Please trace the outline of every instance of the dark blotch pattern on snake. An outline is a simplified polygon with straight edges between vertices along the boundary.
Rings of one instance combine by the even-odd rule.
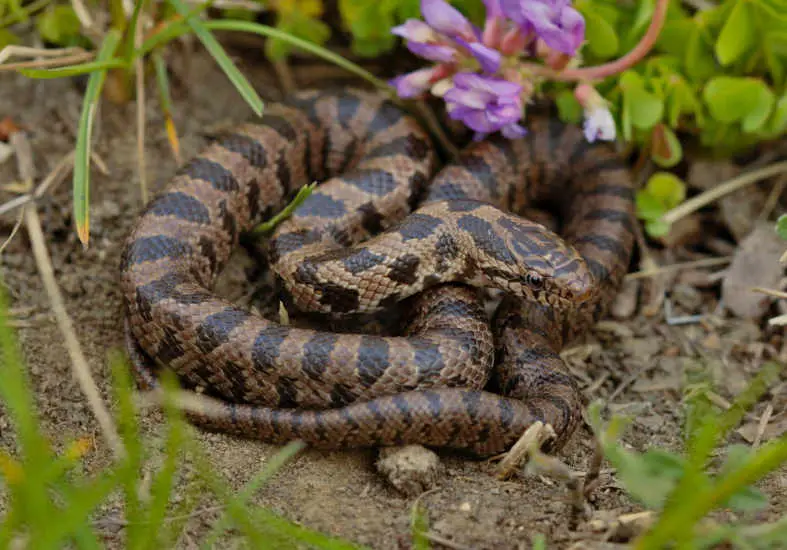
[[[498,137],[468,146],[459,158],[435,175],[436,158],[426,133],[409,116],[376,95],[358,91],[297,93],[289,102],[268,106],[262,123],[241,125],[182,168],[163,193],[148,206],[129,237],[122,259],[121,279],[126,308],[127,342],[139,381],[152,386],[159,366],[172,368],[186,388],[200,387],[216,399],[188,416],[205,427],[277,443],[297,439],[324,448],[418,444],[464,450],[482,456],[506,451],[535,420],[551,424],[557,432],[556,449],[563,445],[581,420],[580,391],[557,353],[604,313],[628,267],[633,245],[632,183],[626,165],[607,145],[587,144],[578,129],[534,118],[527,137],[513,142]],[[324,332],[279,325],[215,296],[211,286],[244,232],[281,209],[300,186],[316,180],[323,182],[290,219],[279,227],[270,242],[270,263],[300,309],[338,315],[383,309],[410,297],[409,323],[399,337]],[[542,226],[519,217],[515,213],[546,202],[558,205],[562,225],[559,237]],[[499,287],[507,295],[490,324],[475,286]],[[490,381],[502,394],[483,391]]]

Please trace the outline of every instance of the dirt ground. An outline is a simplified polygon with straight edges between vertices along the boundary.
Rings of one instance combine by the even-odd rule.
[[[760,324],[716,314],[719,284],[693,285],[673,276],[667,282],[675,314],[706,314],[701,323],[668,325],[661,309],[657,315],[607,319],[565,354],[588,399],[607,399],[611,411],[635,417],[624,441],[636,450],[654,446],[679,450],[682,418],[681,399],[687,373],[701,369],[712,374],[720,398],[730,400],[766,359],[782,357],[782,333]],[[134,105],[119,107],[106,102],[96,122],[96,149],[111,173],[93,172],[91,246],[85,251],[76,239],[71,215],[70,178],[38,203],[55,272],[94,375],[105,398],[109,398],[107,351],[122,346],[121,298],[117,282],[120,247],[142,205],[136,176]],[[551,548],[613,548],[583,520],[577,529],[569,529],[568,491],[563,484],[540,476],[520,476],[506,483],[495,480],[493,464],[442,455],[443,470],[436,489],[421,497],[433,534],[451,541],[447,547],[483,549],[529,548],[534,534],[545,534]],[[410,548],[410,514],[415,498],[404,497],[384,482],[374,469],[375,452],[320,452],[308,450],[286,465],[255,501],[307,526],[379,549]],[[104,465],[110,457],[100,442],[98,427],[74,378],[23,229],[17,234],[2,257],[0,273],[11,294],[18,321],[20,337],[46,430],[57,443],[92,435],[99,444],[86,458],[88,471]],[[81,83],[67,80],[31,81],[6,73],[0,74],[0,119],[7,115],[29,130],[39,178],[47,174],[63,155],[72,150],[81,101]],[[186,160],[205,144],[204,130],[249,118],[249,110],[211,61],[199,52],[191,57],[188,92],[180,85],[175,100],[175,118]],[[276,447],[217,434],[200,433],[200,441],[213,463],[238,488],[276,451]],[[160,190],[176,169],[163,129],[162,118],[155,98],[148,103],[147,166],[152,193]],[[613,517],[639,509],[607,470],[588,503],[593,518]],[[773,390],[746,420],[747,428],[731,440],[744,443],[767,405],[773,405],[770,433],[785,423],[787,392],[784,383]],[[760,485],[770,498],[770,506],[756,518],[764,521],[782,515],[787,507],[787,471],[781,469]],[[589,428],[583,427],[560,455],[575,470],[586,471],[593,450]],[[264,67],[247,60],[240,65],[266,100],[279,98],[278,81]],[[216,516],[214,512],[195,515],[179,543],[184,548],[194,547]],[[333,71],[309,68],[294,71],[299,87],[327,79],[337,82]],[[224,292],[236,298],[245,294],[242,263],[237,262],[232,274],[225,278]],[[0,183],[12,182],[17,176],[13,158],[0,165]],[[149,411],[143,418],[144,431],[155,434],[160,427],[160,414]],[[0,441],[9,448],[14,444],[7,417],[0,415]],[[14,213],[0,218],[0,240],[6,239],[16,219]],[[105,527],[108,543],[121,541],[120,525],[109,521]],[[679,254],[661,256],[666,263],[682,259]],[[104,511],[107,518],[120,518],[111,506]],[[0,191],[0,205],[14,196]],[[177,488],[182,493],[190,482],[187,478]]]

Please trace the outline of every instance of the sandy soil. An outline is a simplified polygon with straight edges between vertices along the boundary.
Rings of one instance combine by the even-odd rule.
[[[712,373],[721,396],[729,400],[766,359],[777,356],[782,346],[781,336],[750,322],[718,317],[691,326],[668,326],[661,315],[604,322],[568,354],[572,368],[580,378],[588,399],[609,398],[611,410],[635,417],[625,441],[635,450],[655,445],[679,450],[682,416],[680,402],[686,374],[700,368]],[[104,396],[109,397],[107,351],[122,346],[121,302],[117,279],[120,246],[141,206],[135,169],[134,106],[119,107],[106,103],[97,120],[97,151],[112,172],[105,176],[94,170],[92,192],[92,243],[85,251],[74,236],[69,181],[49,193],[39,206],[55,270],[80,340]],[[444,469],[436,489],[422,497],[433,534],[449,539],[456,548],[499,549],[528,548],[535,533],[546,534],[551,547],[610,548],[582,522],[576,530],[569,527],[568,492],[563,484],[538,476],[520,476],[509,482],[496,482],[492,464],[443,455]],[[305,452],[283,469],[255,500],[304,525],[379,549],[410,547],[409,518],[414,499],[403,497],[383,481],[374,469],[375,452]],[[34,263],[26,235],[21,230],[3,256],[0,270],[21,319],[19,332],[45,428],[56,443],[84,436],[96,437],[97,448],[87,456],[87,471],[103,466],[108,460],[96,423],[70,371],[69,362]],[[46,174],[72,148],[81,100],[80,84],[73,81],[31,81],[5,73],[0,76],[0,117],[9,116],[29,130],[39,178]],[[204,129],[249,118],[248,108],[204,55],[193,55],[189,77],[190,90],[177,92],[175,117],[186,159],[204,145]],[[201,432],[200,441],[216,468],[223,471],[232,485],[239,488],[277,450],[273,446]],[[156,100],[148,105],[147,162],[152,191],[159,191],[177,168],[168,147]],[[614,516],[638,509],[611,474],[607,472],[587,504],[594,516]],[[718,287],[699,291],[690,286],[673,293],[679,310],[690,314],[715,311]],[[770,497],[771,506],[757,517],[763,520],[782,514],[787,504],[787,473],[782,469],[761,485]],[[591,434],[585,426],[560,455],[573,469],[585,470],[592,454]],[[278,98],[277,81],[265,69],[246,62],[241,67],[266,99]],[[217,515],[207,512],[192,519],[179,544],[191,548]],[[785,385],[775,389],[755,411],[754,422],[768,401],[773,404],[775,419],[785,411]],[[244,294],[242,262],[225,285],[232,296]],[[0,440],[4,446],[14,446],[7,416],[0,415]],[[150,411],[143,419],[144,430],[154,435],[160,427],[160,414]],[[12,159],[0,165],[0,184],[16,179],[15,164]],[[7,237],[16,218],[11,214],[0,219],[0,239]],[[296,71],[300,86],[319,76],[316,70]],[[120,526],[106,525],[107,541],[121,541]],[[184,493],[192,481],[186,478],[177,486]],[[120,517],[110,505],[105,511],[107,517]],[[0,191],[0,204],[14,195]],[[732,441],[745,441],[737,434]]]

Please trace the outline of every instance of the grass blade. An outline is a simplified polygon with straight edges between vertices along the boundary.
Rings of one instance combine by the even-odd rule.
[[[123,69],[127,68],[127,64],[122,60],[118,59],[90,62],[82,64],[59,68],[49,69],[19,69],[18,72],[27,77],[37,79],[51,79],[69,77],[110,69],[119,68]]]
[[[151,55],[154,67],[162,112],[165,119],[166,132],[172,152],[177,164],[181,165],[180,145],[176,129],[172,115],[172,104],[169,81],[166,64],[161,54],[155,51]]]
[[[248,81],[242,74],[226,53],[223,48],[198,18],[194,16],[185,4],[180,0],[170,0],[170,3],[185,20],[187,24],[196,35],[247,103],[258,116],[262,115],[263,105],[262,100]]]
[[[89,182],[91,138],[94,117],[106,75],[106,69],[93,72],[89,78],[85,94],[78,128],[73,175],[73,188],[74,216],[78,236],[83,245],[87,247],[89,240]],[[97,62],[106,62],[113,56],[121,37],[120,32],[113,29],[108,32],[99,50],[97,57]]]
[[[282,466],[306,446],[300,442],[291,442],[283,448],[248,482],[240,493],[232,499],[235,506],[243,507],[256,491],[275,475]],[[215,523],[203,547],[213,548],[218,543],[218,539],[229,526],[230,519],[225,511]]]
[[[229,20],[205,21],[202,25],[206,30],[220,30],[251,33],[280,40],[289,44],[296,48],[314,55],[338,66],[362,78],[381,90],[388,91],[394,91],[387,83],[360,66],[323,47],[270,26],[247,21]],[[175,21],[147,40],[139,47],[138,54],[143,55],[155,48],[188,32],[190,28],[180,21]]]
[[[258,234],[270,232],[280,223],[290,216],[310,195],[318,183],[314,182],[300,188],[297,194],[291,202],[271,219],[256,226],[252,231],[253,234]]]

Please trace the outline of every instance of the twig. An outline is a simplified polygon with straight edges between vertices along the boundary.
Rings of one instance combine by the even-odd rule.
[[[137,167],[142,203],[147,205],[148,199],[148,192],[146,172],[145,143],[145,125],[146,121],[145,112],[145,93],[143,57],[139,55],[135,61],[136,81],[137,148]],[[136,25],[134,41],[137,48],[141,45],[142,39],[142,26],[141,21]]]
[[[763,168],[742,174],[710,189],[697,196],[690,199],[673,209],[664,214],[661,219],[665,223],[672,224],[686,216],[704,207],[725,195],[729,194],[755,182],[762,180],[787,171],[787,161],[783,161]]]
[[[642,279],[686,269],[712,267],[729,264],[732,260],[732,256],[726,256],[728,257],[709,258],[657,267],[627,274],[624,278],[628,280]]]
[[[769,296],[781,299],[787,299],[787,292],[779,291],[774,289],[770,289],[761,287],[754,287],[750,290],[757,293],[765,294]]]
[[[5,249],[15,236],[24,220],[24,207],[10,233],[0,247],[0,256],[1,258]]]
[[[0,64],[0,72],[5,71],[9,71],[21,69],[40,68],[46,68],[66,66],[94,59],[94,53],[86,52],[67,57],[63,57],[54,59],[45,59],[32,61],[4,64]]]
[[[758,424],[757,432],[754,440],[752,443],[752,448],[757,448],[760,444],[764,433],[768,423],[769,422],[773,412],[773,406],[770,404],[768,404]]]
[[[787,176],[782,176],[777,181],[777,182],[772,189],[759,216],[759,220],[767,220],[770,216],[777,205],[780,197],[787,186]]]
[[[72,166],[74,153],[72,151],[60,159],[56,165],[33,192],[16,197],[0,206],[0,216],[39,198],[53,186],[63,181],[68,173],[68,169]]]
[[[12,57],[50,57],[50,58],[67,56],[78,53],[86,53],[84,49],[77,47],[72,47],[56,49],[40,48],[14,45],[10,45],[0,49],[0,65]]]
[[[98,422],[106,441],[117,457],[123,456],[125,452],[111,417],[104,405],[75,333],[72,321],[65,307],[62,295],[56,281],[52,264],[48,253],[40,220],[36,208],[25,208],[24,217],[34,257],[54,314],[65,341],[65,345],[71,359],[72,370]],[[11,142],[15,149],[20,176],[24,180],[31,180],[31,175],[28,166],[32,165],[32,156],[26,136],[23,132],[17,132],[11,135]]]
[[[546,441],[556,437],[553,427],[549,424],[545,424],[540,421],[536,421],[532,425],[528,427],[520,438],[504,457],[498,466],[497,471],[497,479],[502,480],[507,479],[512,476],[514,472],[531,452],[541,448]]]
[[[292,94],[296,88],[296,84],[290,67],[285,60],[279,59],[273,60],[273,67],[279,79],[283,92],[287,95]]]
[[[453,550],[472,550],[472,548],[470,547],[458,544],[431,531],[426,532],[421,532],[420,534],[433,542],[437,543]]]

